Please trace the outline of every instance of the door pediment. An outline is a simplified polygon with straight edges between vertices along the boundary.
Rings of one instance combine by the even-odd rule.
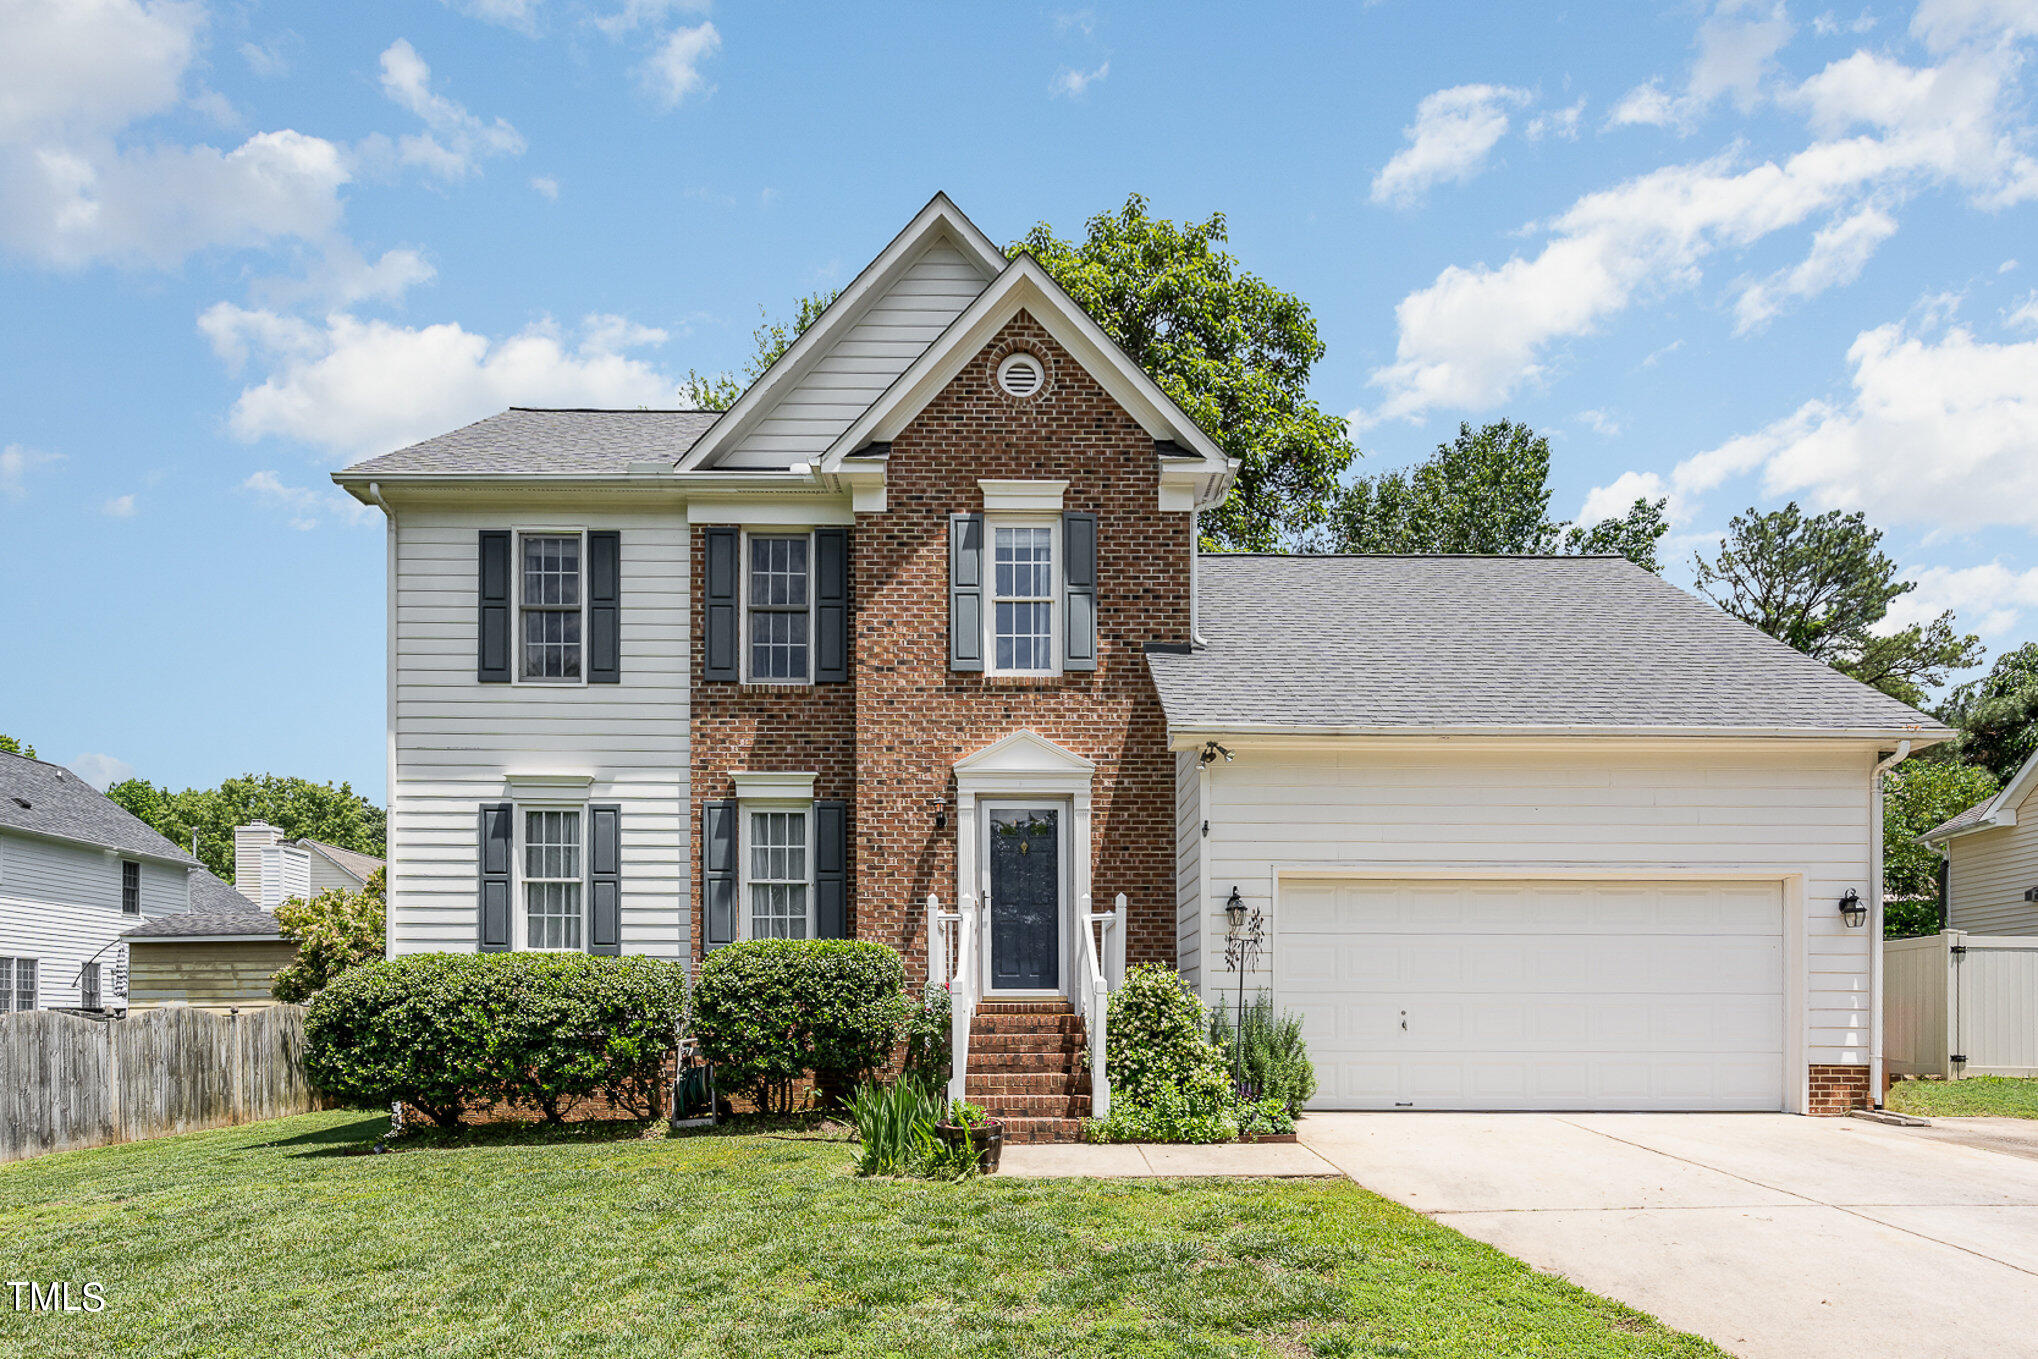
[[[956,762],[954,769],[959,790],[966,796],[993,792],[1088,793],[1096,767],[1094,762],[1028,729],[1020,729]]]

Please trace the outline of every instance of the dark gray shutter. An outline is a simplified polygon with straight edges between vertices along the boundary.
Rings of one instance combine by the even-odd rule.
[[[590,531],[587,535],[587,554],[589,623],[587,679],[589,683],[620,683],[620,533],[615,531]]]
[[[983,516],[972,514],[951,514],[949,525],[950,549],[950,669],[958,671],[980,671],[984,669],[983,624]]]
[[[1097,515],[1087,512],[1067,512],[1062,515],[1065,568],[1064,575],[1064,612],[1062,646],[1062,668],[1066,670],[1095,670],[1097,666]]]
[[[848,647],[849,585],[848,532],[844,527],[818,528],[814,534],[814,613],[815,619],[814,680],[819,683],[845,683],[849,678]]]
[[[846,902],[847,833],[846,826],[846,802],[839,800],[818,800],[814,803],[815,843],[816,936],[821,939],[842,939],[848,937]]]
[[[738,804],[733,799],[703,802],[702,851],[705,948],[712,949],[735,941],[737,934],[738,884]]]
[[[705,528],[705,606],[704,679],[711,681],[736,681],[739,677],[739,638],[740,534],[734,526],[713,526]]]
[[[508,683],[511,679],[511,648],[512,534],[505,530],[484,530],[479,533],[477,655],[477,679],[484,683]]]
[[[589,845],[589,888],[588,953],[601,955],[620,955],[620,807],[615,805],[593,805],[588,808],[591,823]]]
[[[513,946],[511,929],[514,807],[510,804],[483,804],[479,812],[479,893],[478,946],[480,951],[507,951]]]

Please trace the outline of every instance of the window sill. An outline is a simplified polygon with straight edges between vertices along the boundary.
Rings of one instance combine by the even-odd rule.
[[[1049,689],[1062,687],[1082,675],[1087,675],[1092,672],[1065,672],[1051,675],[1007,675],[987,674],[983,676],[984,687],[996,689]]]
[[[810,693],[823,686],[807,681],[746,681],[735,684],[735,690],[740,696],[761,695],[790,696]]]

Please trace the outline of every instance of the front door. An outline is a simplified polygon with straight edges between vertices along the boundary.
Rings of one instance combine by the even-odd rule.
[[[1060,988],[1061,821],[1059,808],[1049,805],[1012,804],[985,808],[988,843],[986,853],[990,885],[990,968],[992,990],[1053,991]]]

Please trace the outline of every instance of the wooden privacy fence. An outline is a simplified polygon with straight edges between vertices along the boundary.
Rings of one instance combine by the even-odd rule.
[[[1938,935],[1885,942],[1884,1043],[1886,1067],[1892,1075],[1936,1076],[1951,1079],[1973,1075],[2038,1076],[2038,936],[1974,936],[1957,930]]]
[[[283,1004],[229,1015],[179,1008],[148,1010],[110,1021],[50,1011],[0,1014],[0,1162],[51,1152],[225,1126],[310,1111],[321,1106],[303,1073],[304,1009]]]

